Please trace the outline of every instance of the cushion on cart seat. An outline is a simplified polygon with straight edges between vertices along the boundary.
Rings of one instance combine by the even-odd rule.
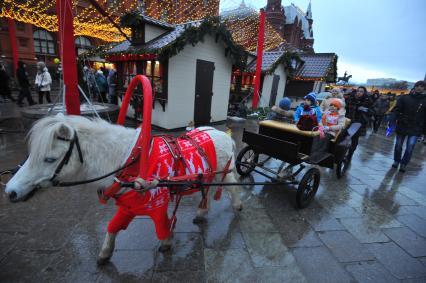
[[[303,131],[298,129],[295,124],[291,124],[277,121],[270,120],[267,120],[259,122],[259,125],[263,127],[269,127],[281,130],[287,132],[289,132],[305,136],[312,137],[320,135],[318,131]]]

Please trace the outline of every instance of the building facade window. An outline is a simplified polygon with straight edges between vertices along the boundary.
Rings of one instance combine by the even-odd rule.
[[[51,34],[44,30],[36,30],[33,35],[34,41],[34,46],[35,52],[36,54],[49,55],[54,55],[56,54],[55,49],[55,42]]]
[[[166,80],[166,76],[167,68],[165,63],[155,60],[150,60],[146,61],[129,61],[124,63],[123,74],[123,87],[126,89],[131,80],[136,74],[141,73],[148,77],[155,92],[157,100],[167,100]]]
[[[88,51],[92,48],[92,45],[89,39],[85,37],[81,36],[75,39],[75,43],[77,50],[77,55],[79,55]]]

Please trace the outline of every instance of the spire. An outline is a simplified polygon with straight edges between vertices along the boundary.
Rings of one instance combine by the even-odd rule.
[[[240,8],[245,8],[246,6],[244,0],[242,0],[241,5],[240,3]]]
[[[310,1],[307,9],[306,16],[307,19],[312,19],[312,14],[311,5],[311,1]]]

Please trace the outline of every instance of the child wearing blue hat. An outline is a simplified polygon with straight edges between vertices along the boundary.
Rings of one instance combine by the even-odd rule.
[[[318,126],[321,122],[322,117],[322,113],[317,103],[316,96],[316,92],[311,92],[304,97],[304,102],[299,105],[296,109],[294,116],[294,120],[300,130],[313,130],[313,128]]]
[[[274,120],[287,122],[291,123],[294,115],[294,111],[290,110],[292,101],[289,98],[286,97],[282,98],[277,107],[276,105],[272,106],[271,111],[268,113],[267,120]]]

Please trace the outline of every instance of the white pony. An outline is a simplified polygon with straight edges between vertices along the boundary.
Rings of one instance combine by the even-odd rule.
[[[99,119],[92,120],[79,116],[68,116],[58,115],[41,119],[31,129],[29,135],[29,157],[19,170],[7,184],[5,191],[12,202],[26,199],[36,187],[47,188],[53,185],[52,178],[69,151],[70,153],[68,162],[63,164],[62,168],[55,178],[55,181],[66,182],[92,179],[106,174],[120,168],[130,148],[133,144],[137,131],[133,129],[111,124]],[[234,141],[226,133],[210,128],[208,133],[213,141],[216,153],[217,163],[217,171],[223,171],[229,159],[234,157]],[[116,234],[107,233],[98,258],[98,263],[105,263],[112,255],[114,248]],[[242,206],[237,186],[230,186],[229,190],[234,208],[241,211]],[[87,185],[95,189],[104,188],[112,184],[114,175]],[[225,176],[224,182],[236,182],[234,170]],[[160,249],[167,250],[171,244],[171,237],[162,241]],[[205,218],[207,209],[198,208],[196,219]],[[79,141],[73,145],[74,149],[70,150],[70,145],[77,136]],[[214,181],[221,181],[222,174],[216,176]],[[229,169],[234,169],[233,161]]]

